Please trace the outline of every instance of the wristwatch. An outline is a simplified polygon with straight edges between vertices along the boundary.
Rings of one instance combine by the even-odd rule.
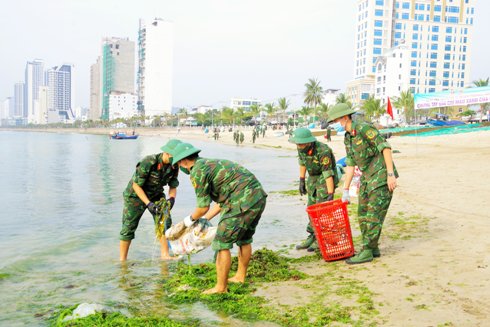
[[[394,175],[394,173],[389,173],[387,174],[389,177],[393,177]]]

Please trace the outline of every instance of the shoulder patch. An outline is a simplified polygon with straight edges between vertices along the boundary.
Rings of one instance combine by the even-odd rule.
[[[194,189],[197,188],[197,184],[194,178],[192,176],[190,179]]]
[[[370,129],[366,131],[366,134],[367,138],[372,139],[376,136],[376,132],[372,129]]]
[[[324,157],[322,160],[322,165],[326,166],[330,164],[330,159],[328,157]]]

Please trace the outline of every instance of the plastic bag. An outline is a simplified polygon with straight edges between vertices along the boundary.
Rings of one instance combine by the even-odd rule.
[[[191,226],[186,228],[182,221],[167,230],[165,234],[169,242],[172,252],[176,255],[193,254],[201,251],[211,245],[212,242],[216,234],[217,227],[212,227],[210,223],[207,220],[203,223],[196,223]]]
[[[355,197],[357,197],[359,192],[360,182],[360,178],[361,180],[362,173],[357,166],[355,166],[353,178],[349,188],[349,195]]]

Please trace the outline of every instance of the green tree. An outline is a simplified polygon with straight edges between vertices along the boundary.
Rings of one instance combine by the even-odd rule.
[[[275,114],[276,108],[275,109],[274,103],[268,103],[264,105],[265,110],[269,118],[273,116]]]
[[[308,117],[312,112],[312,108],[311,108],[307,106],[303,106],[297,113],[303,116],[306,123],[308,122]]]
[[[404,113],[405,120],[407,123],[413,120],[414,118],[414,99],[413,95],[409,89],[401,92],[399,97],[394,97],[392,103],[393,106],[397,108],[402,108],[402,109]]]
[[[250,106],[250,111],[252,114],[253,118],[257,118],[259,116],[261,109],[261,105],[259,104],[255,104],[255,103],[251,105]]]
[[[363,103],[362,108],[363,109],[365,114],[365,118],[368,120],[372,120],[373,118],[377,118],[384,112],[385,112],[384,108],[381,104],[381,100],[374,97],[374,95],[370,95]]]
[[[232,108],[227,107],[223,107],[221,111],[221,119],[223,124],[232,124],[233,122],[233,118],[234,112]]]
[[[341,103],[345,103],[346,104],[350,107],[352,107],[352,103],[349,98],[345,93],[339,93],[336,98],[336,102],[337,104]]]
[[[278,111],[280,112],[281,116],[285,115],[285,113],[288,108],[290,104],[288,100],[284,97],[278,99]]]
[[[322,102],[323,96],[323,88],[321,87],[320,82],[316,79],[310,78],[306,84],[305,85],[306,89],[304,93],[304,103],[308,105],[310,107],[315,108]]]
[[[485,79],[481,79],[473,81],[474,86],[477,87],[484,87],[488,86],[489,82],[489,78]],[[481,123],[483,119],[483,115],[484,111],[488,108],[489,104],[490,103],[481,103],[480,106],[480,120],[479,118],[480,123]]]

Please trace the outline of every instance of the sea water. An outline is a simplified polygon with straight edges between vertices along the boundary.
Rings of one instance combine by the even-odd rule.
[[[127,265],[119,263],[119,235],[123,202],[122,193],[131,177],[137,162],[146,155],[161,152],[160,148],[169,138],[158,136],[142,136],[137,140],[111,140],[108,136],[61,133],[21,132],[1,131],[0,136],[0,180],[2,184],[0,198],[0,326],[30,325],[46,325],[46,320],[59,305],[70,306],[84,302],[102,304],[124,313],[131,312],[146,315],[168,314],[172,317],[185,317],[195,315],[195,305],[192,314],[187,307],[166,307],[161,286],[162,280],[172,274],[172,263],[159,261],[159,246],[155,239],[152,217],[147,213],[143,216],[130,249]],[[254,249],[265,247],[276,249],[287,247],[303,238],[307,220],[303,198],[280,195],[276,192],[295,189],[299,170],[295,151],[230,145],[208,141],[188,141],[202,150],[200,155],[207,158],[221,158],[236,161],[254,173],[269,194],[267,206],[254,237]],[[187,175],[180,174],[176,205],[172,212],[174,223],[191,213],[195,205],[195,195]],[[214,259],[212,249],[207,249],[192,257],[191,263],[210,262]],[[219,321],[226,318],[211,315],[207,319]],[[210,222],[217,223],[217,217]]]

